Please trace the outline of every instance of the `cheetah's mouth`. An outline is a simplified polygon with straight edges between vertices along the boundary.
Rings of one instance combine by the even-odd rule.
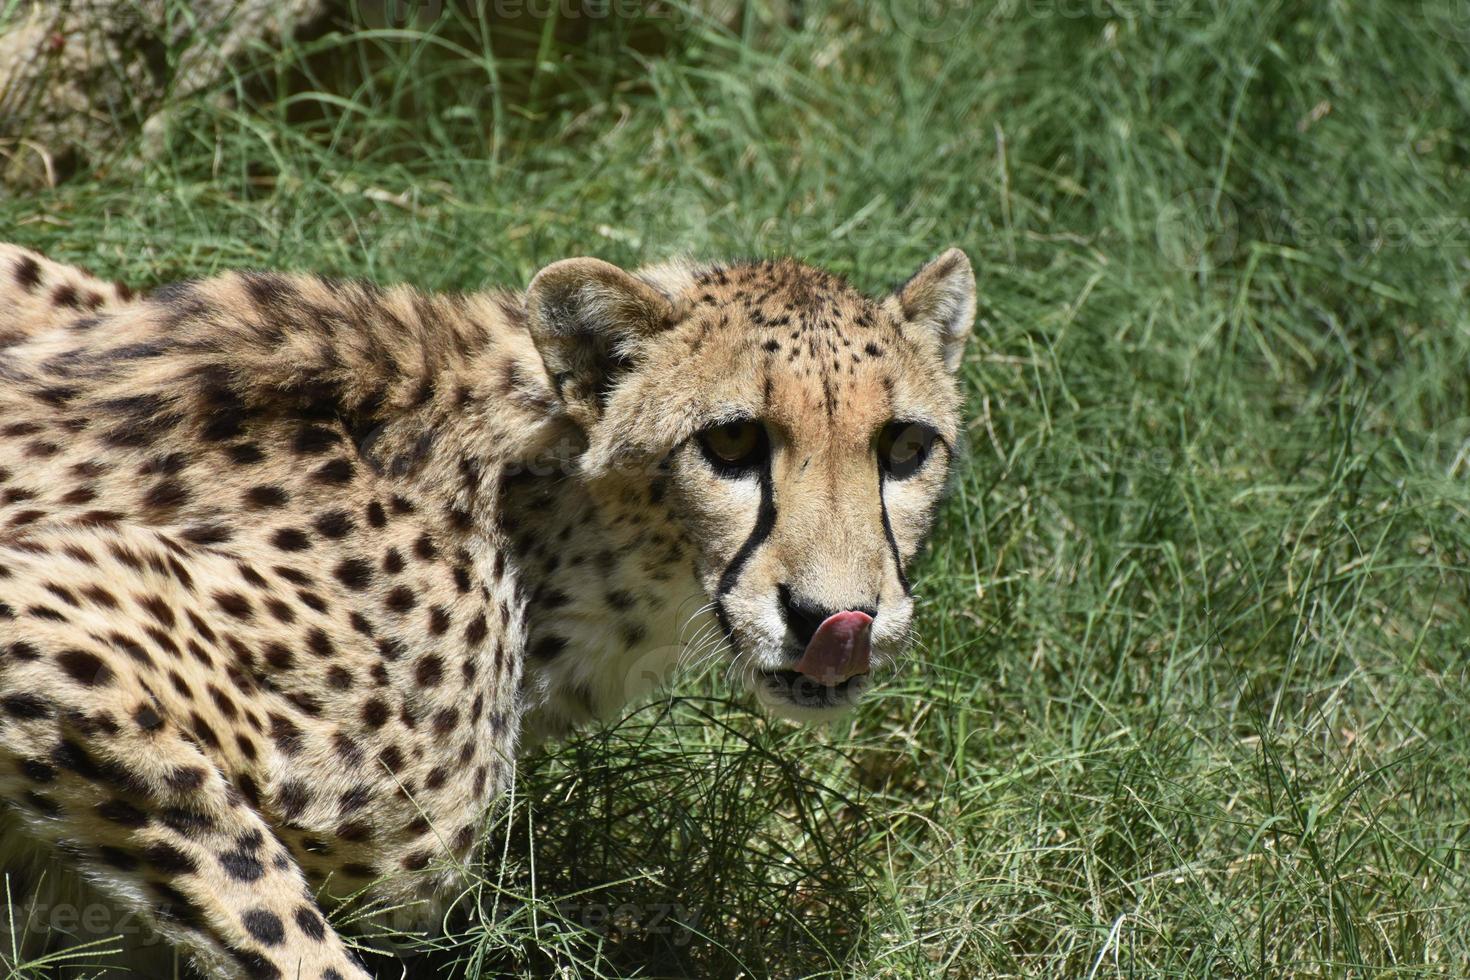
[[[772,703],[810,710],[829,710],[851,707],[866,688],[870,670],[872,617],[861,611],[852,610],[831,614],[817,627],[791,669],[758,672],[762,697]]]

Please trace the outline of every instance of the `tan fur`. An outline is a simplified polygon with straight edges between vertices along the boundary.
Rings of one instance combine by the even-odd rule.
[[[790,262],[717,266],[665,265],[634,275],[588,258],[551,265],[526,292],[442,296],[299,276],[244,272],[164,289],[139,302],[22,250],[0,246],[0,789],[23,830],[220,977],[364,975],[318,906],[366,886],[383,902],[432,904],[456,886],[491,803],[512,777],[517,746],[609,712],[663,677],[694,634],[731,648],[735,666],[774,711],[823,716],[771,687],[790,654],[777,586],[826,607],[872,607],[878,655],[894,661],[908,641],[911,606],[904,569],[926,536],[960,429],[953,368],[973,313],[973,279],[962,253],[946,253],[889,300],[872,302],[829,274]],[[693,435],[735,413],[763,420],[773,450],[761,479],[720,476],[699,454]],[[904,481],[882,480],[873,460],[875,434],[894,418],[926,422],[943,442],[924,469]]]

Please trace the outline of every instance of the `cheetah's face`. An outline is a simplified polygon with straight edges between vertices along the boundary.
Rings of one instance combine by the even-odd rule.
[[[953,249],[929,264],[893,295],[872,301],[828,273],[790,262],[700,268],[677,265],[654,267],[634,276],[594,259],[569,260],[544,269],[530,288],[531,328],[568,413],[586,432],[585,472],[614,509],[655,510],[692,548],[695,572],[743,675],[767,709],[790,718],[821,718],[852,705],[877,668],[896,662],[911,640],[913,602],[905,571],[930,530],[960,435],[957,370],[975,313],[974,279],[967,257]]]

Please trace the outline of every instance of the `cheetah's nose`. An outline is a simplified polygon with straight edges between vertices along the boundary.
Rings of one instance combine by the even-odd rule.
[[[827,686],[834,686],[852,677],[869,672],[871,616],[864,612],[851,610],[832,614],[822,621],[808,643],[802,656],[795,666],[796,671]]]

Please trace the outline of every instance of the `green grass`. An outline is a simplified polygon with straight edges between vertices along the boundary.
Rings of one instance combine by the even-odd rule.
[[[451,289],[524,282],[541,263],[587,252],[628,265],[682,251],[707,257],[792,253],[883,289],[952,242],[976,260],[982,317],[967,366],[970,454],[916,584],[922,644],[904,671],[845,724],[814,732],[772,723],[713,679],[696,680],[606,728],[527,761],[464,918],[428,959],[453,975],[612,976],[1116,977],[1463,976],[1470,970],[1470,584],[1470,79],[1470,12],[1461,0],[1375,4],[1281,0],[1032,0],[948,6],[955,20],[915,31],[919,0],[895,0],[906,35],[882,5],[810,1],[800,28],[751,12],[733,28],[685,17],[500,27],[447,0],[430,30],[343,33],[262,57],[236,84],[179,103],[165,153],[149,162],[124,145],[57,190],[0,199],[4,236],[142,285],[242,264],[313,269]]]

